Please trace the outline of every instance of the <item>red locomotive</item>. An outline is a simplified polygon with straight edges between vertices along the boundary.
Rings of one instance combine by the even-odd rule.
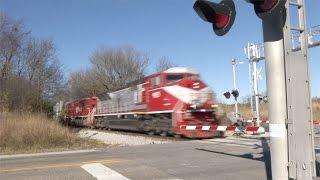
[[[77,101],[70,102],[66,104],[67,114],[67,120],[69,124],[79,126],[85,126],[99,128],[116,129],[145,132],[152,134],[157,133],[163,135],[169,135],[182,136],[192,138],[206,138],[215,136],[217,132],[218,121],[214,114],[214,107],[215,107],[212,90],[199,78],[199,74],[192,69],[180,67],[176,67],[145,77],[141,83],[114,92],[108,93],[106,99],[102,100],[96,97],[90,97]]]

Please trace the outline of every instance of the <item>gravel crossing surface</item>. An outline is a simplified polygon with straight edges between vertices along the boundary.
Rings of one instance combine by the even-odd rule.
[[[88,129],[81,129],[78,133],[79,136],[85,138],[89,138],[98,140],[103,142],[107,144],[123,146],[133,146],[138,145],[155,144],[159,144],[170,143],[175,141],[177,141],[172,138],[169,138],[157,136],[148,136],[143,134],[135,133],[131,133],[115,131],[104,131]]]

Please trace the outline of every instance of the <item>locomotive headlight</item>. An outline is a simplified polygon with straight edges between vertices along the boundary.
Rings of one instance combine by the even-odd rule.
[[[190,99],[191,101],[190,102],[191,106],[189,106],[195,109],[200,106],[201,102],[200,100],[201,100],[200,94],[194,93],[195,94],[191,94],[191,98]]]
[[[208,95],[206,93],[202,93],[201,96],[201,97],[200,99],[201,103],[205,103],[208,99]]]
[[[190,102],[188,103],[192,104],[196,104],[198,100],[198,98],[196,94],[192,93],[191,95],[190,93]]]
[[[197,107],[197,104],[192,104],[190,107],[194,109],[198,108]]]
[[[191,102],[195,102],[197,99],[197,98],[196,94],[192,93],[194,94],[190,94],[190,100]]]

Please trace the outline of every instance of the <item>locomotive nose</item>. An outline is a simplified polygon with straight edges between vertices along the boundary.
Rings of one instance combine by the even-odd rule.
[[[191,103],[190,107],[194,108],[195,109],[196,109],[202,105],[201,101],[200,103],[200,98],[199,93],[195,93],[191,94]]]

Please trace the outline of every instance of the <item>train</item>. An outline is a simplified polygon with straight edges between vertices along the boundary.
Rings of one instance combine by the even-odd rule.
[[[165,136],[167,135],[190,138],[210,138],[220,135],[219,128],[219,120],[216,115],[216,110],[217,106],[213,91],[200,77],[199,73],[191,68],[181,67],[173,67],[168,69],[145,77],[138,83],[132,83],[125,88],[113,92],[107,93],[101,98],[95,96],[73,101],[66,103],[66,115],[64,120],[66,124],[74,126],[104,129],[134,131],[150,134],[159,134]]]

